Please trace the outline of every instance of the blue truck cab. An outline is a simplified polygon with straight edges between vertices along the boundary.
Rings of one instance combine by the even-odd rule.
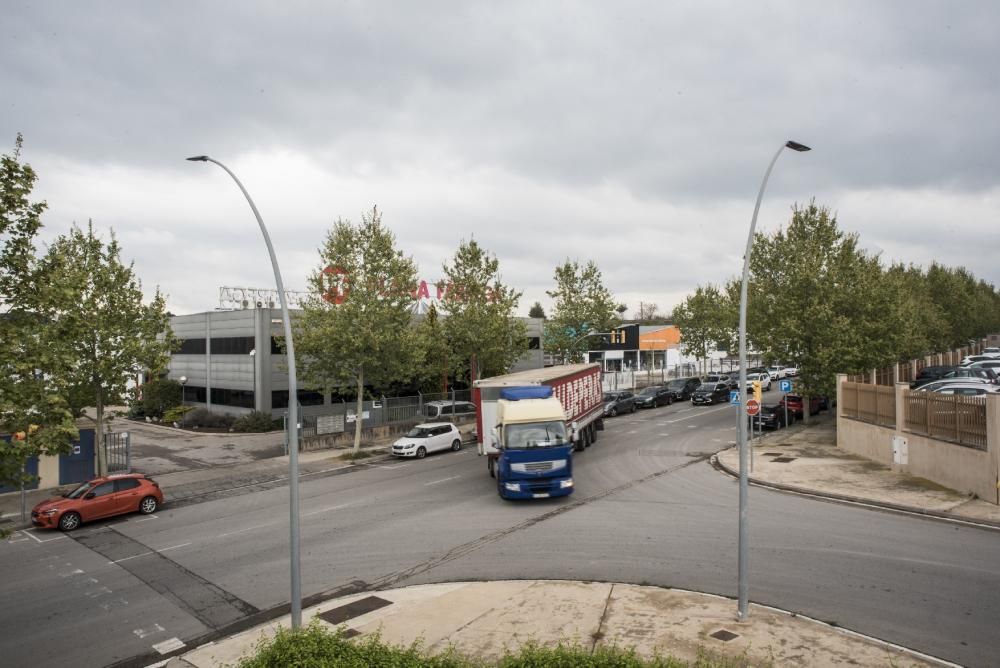
[[[569,495],[573,492],[572,461],[573,441],[567,429],[564,410],[558,399],[554,397],[552,387],[539,385],[523,387],[506,387],[501,390],[496,405],[496,425],[490,433],[497,451],[496,474],[499,495],[505,499],[534,499]]]

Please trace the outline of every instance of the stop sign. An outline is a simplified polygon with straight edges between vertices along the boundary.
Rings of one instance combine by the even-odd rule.
[[[758,414],[760,409],[760,404],[757,400],[753,399],[748,399],[746,407],[746,411],[749,416],[754,416]]]

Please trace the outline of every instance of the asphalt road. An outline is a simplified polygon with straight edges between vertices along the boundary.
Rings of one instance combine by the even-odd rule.
[[[474,449],[359,467],[345,474],[307,478],[301,484],[302,593],[312,600],[347,590],[458,580],[541,578],[617,581],[685,588],[734,597],[736,593],[737,484],[711,468],[705,458],[734,440],[735,418],[729,406],[695,408],[686,403],[610,419],[596,444],[574,460],[576,492],[568,498],[526,502],[503,502]],[[177,638],[186,641],[288,603],[287,490],[282,487],[161,510],[154,518],[137,517],[89,526],[71,535],[32,532],[0,547],[0,567],[3,571],[0,654],[9,665],[68,666],[106,664],[150,652],[153,646]],[[996,629],[1000,614],[1000,533],[751,488],[750,499],[750,600],[795,611],[969,666],[996,665],[1000,642]]]

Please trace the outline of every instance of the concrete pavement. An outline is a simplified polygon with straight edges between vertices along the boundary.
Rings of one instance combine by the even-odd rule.
[[[735,600],[691,592],[625,584],[554,581],[508,581],[431,585],[363,593],[327,601],[303,611],[304,622],[316,618],[334,627],[342,624],[363,636],[378,630],[386,641],[405,644],[420,638],[429,652],[452,646],[468,653],[492,658],[529,640],[545,644],[573,641],[589,648],[610,644],[634,648],[644,656],[658,652],[693,661],[699,648],[776,665],[876,665],[915,666],[949,664],[803,617],[753,605],[747,622],[737,622]],[[751,480],[756,484],[843,501],[975,523],[1000,530],[1000,509],[837,450],[834,417],[823,415],[808,427],[800,424],[754,441]],[[167,498],[167,508],[250,486],[278,485],[287,479],[288,457],[280,456],[162,473],[157,476]],[[288,618],[283,618],[196,648],[164,646],[165,660],[158,665],[182,668],[230,665]],[[344,450],[303,453],[299,459],[302,476],[358,465],[338,458]],[[732,447],[712,459],[722,474],[736,475],[739,454]],[[0,511],[7,513],[17,499],[17,494],[0,496]],[[385,442],[372,448],[376,459],[388,456]],[[225,435],[206,447],[222,447],[234,441]],[[188,460],[198,444],[182,443]]]

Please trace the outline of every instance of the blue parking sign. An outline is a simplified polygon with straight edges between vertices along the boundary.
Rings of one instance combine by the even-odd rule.
[[[779,390],[786,393],[791,392],[792,388],[792,382],[789,380],[779,380]]]
[[[732,390],[730,393],[730,404],[735,405],[740,405],[740,393],[736,390]]]

